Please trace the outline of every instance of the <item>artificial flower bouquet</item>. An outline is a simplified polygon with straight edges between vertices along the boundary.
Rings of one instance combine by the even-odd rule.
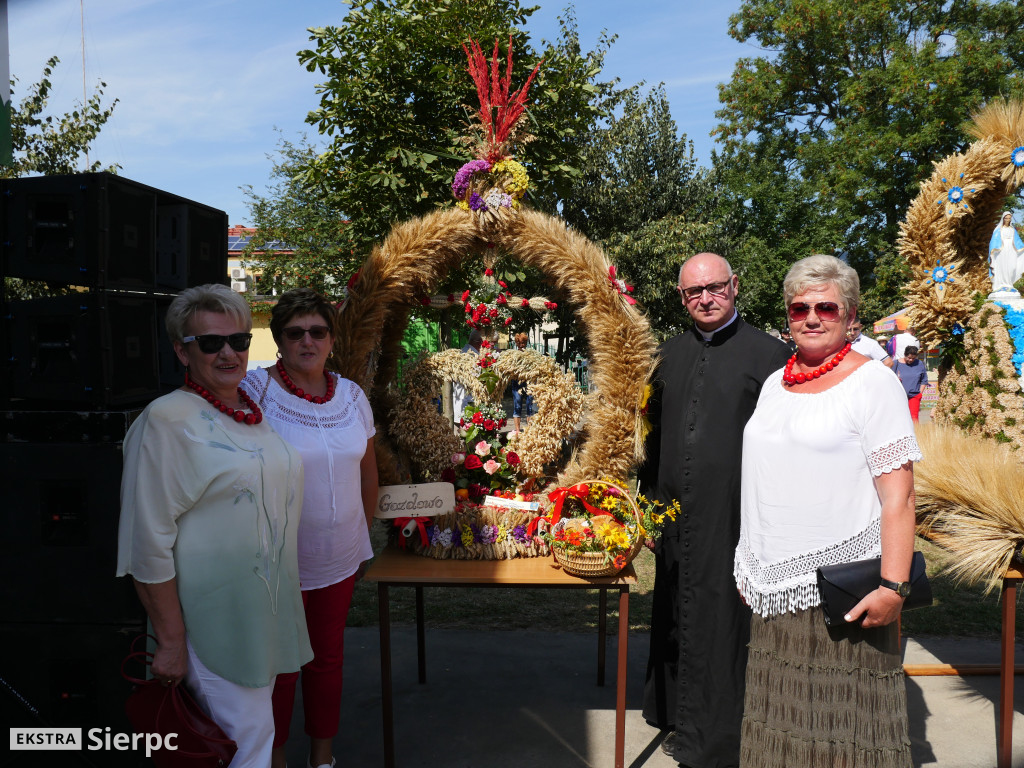
[[[629,564],[645,543],[650,543],[659,536],[666,520],[674,520],[680,508],[677,501],[667,506],[639,495],[634,499],[618,484],[609,480],[583,482],[570,487],[559,488],[548,494],[551,505],[544,519],[549,526],[543,537],[549,544],[556,559],[567,572],[580,576],[602,576],[616,574]]]

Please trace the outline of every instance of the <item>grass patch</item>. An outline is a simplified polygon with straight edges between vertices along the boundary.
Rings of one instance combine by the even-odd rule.
[[[598,618],[598,590],[480,588],[429,588],[424,590],[425,620],[428,627],[489,630],[531,630],[587,632],[596,630]],[[927,541],[917,539],[917,548],[924,553],[935,599],[933,607],[908,612],[903,615],[903,632],[908,635],[972,636],[998,638],[1001,630],[1001,606],[998,592],[984,597],[981,587],[956,586],[950,577],[937,575],[952,559],[948,553]],[[649,632],[654,578],[654,555],[644,548],[633,562],[640,582],[630,590],[630,630],[636,632]],[[378,621],[377,584],[358,582],[355,588],[348,624],[352,626],[376,626]],[[390,591],[392,624],[411,624],[415,623],[415,593],[412,587],[392,587]],[[609,594],[608,633],[615,634],[617,621],[616,595]],[[384,528],[376,524],[372,536],[375,553],[385,545]],[[1024,613],[1017,604],[1017,636],[1024,640]]]
[[[997,638],[1001,632],[1001,594],[996,590],[986,596],[980,586],[957,585],[951,577],[938,574],[954,559],[948,552],[929,542],[918,538],[915,546],[925,555],[928,575],[932,585],[934,600],[933,606],[903,613],[903,632],[908,635],[921,634],[948,636],[971,636]],[[1024,639],[1024,615],[1019,599],[1016,611],[1016,636]]]

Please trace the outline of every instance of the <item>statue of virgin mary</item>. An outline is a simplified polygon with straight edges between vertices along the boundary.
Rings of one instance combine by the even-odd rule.
[[[1011,291],[1016,293],[1013,285],[1024,271],[1024,244],[1013,222],[1012,212],[1006,211],[994,230],[990,241],[989,250],[990,275],[993,293]]]

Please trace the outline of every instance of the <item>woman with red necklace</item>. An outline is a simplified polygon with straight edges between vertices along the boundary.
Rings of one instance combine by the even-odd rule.
[[[344,629],[355,583],[372,554],[369,536],[377,495],[378,479],[373,437],[376,432],[368,400],[358,385],[325,369],[326,360],[332,353],[337,325],[337,311],[326,298],[306,287],[284,293],[272,310],[270,328],[279,350],[276,366],[250,372],[241,385],[263,410],[265,419],[300,452],[305,469],[302,520],[298,530],[298,557],[303,603],[315,658],[301,669],[305,731],[310,739],[309,767],[329,768],[335,764],[332,742],[339,726],[342,679]],[[279,676],[273,695],[276,730],[272,768],[283,768],[298,674]]]
[[[797,351],[784,368],[765,381],[755,410],[744,431],[741,491],[741,533],[734,564],[738,589],[753,611],[741,740],[740,766],[907,768],[911,765],[903,674],[896,623],[906,593],[914,542],[913,462],[921,459],[902,386],[888,368],[850,349],[848,337],[859,303],[859,278],[854,270],[833,256],[815,255],[795,263],[785,278],[784,291],[789,323]],[[824,622],[816,581],[817,567],[866,559],[881,556],[881,582],[846,617],[847,625],[830,629]]]
[[[150,673],[167,686],[183,682],[200,705],[238,745],[230,768],[264,768],[269,764],[275,731],[271,695],[277,675],[293,672],[312,657],[301,601],[295,532],[298,525],[303,477],[300,455],[265,422],[259,408],[238,386],[246,372],[252,318],[246,301],[224,285],[204,285],[185,290],[170,303],[165,323],[177,357],[185,367],[185,386],[152,402],[134,422],[124,441],[117,575],[132,575],[157,640]]]

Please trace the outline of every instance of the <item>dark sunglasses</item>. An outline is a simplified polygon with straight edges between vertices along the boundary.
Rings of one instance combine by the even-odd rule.
[[[819,302],[813,305],[805,303],[797,303],[791,304],[788,308],[788,315],[790,320],[799,322],[805,320],[808,316],[812,308],[819,320],[831,322],[837,321],[840,316],[840,305],[834,302]]]
[[[282,336],[288,340],[294,342],[303,339],[307,331],[313,340],[322,340],[328,337],[329,329],[327,326],[317,325],[307,329],[297,326],[286,327],[282,329]]]
[[[181,343],[196,342],[201,352],[208,354],[215,354],[221,351],[226,342],[235,352],[241,352],[249,349],[252,337],[252,333],[236,333],[229,335],[205,334],[184,337]]]

